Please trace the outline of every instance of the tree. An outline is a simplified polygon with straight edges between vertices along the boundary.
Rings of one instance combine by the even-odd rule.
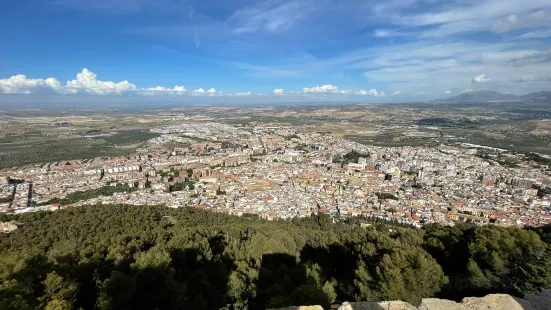
[[[478,227],[475,232],[474,239],[469,245],[470,254],[469,267],[471,282],[475,288],[486,289],[491,291],[495,288],[500,288],[505,291],[519,296],[528,293],[537,293],[543,288],[551,285],[551,253],[548,245],[542,241],[535,232],[514,228],[507,229],[499,227]]]
[[[98,283],[98,288],[97,307],[102,310],[130,308],[132,299],[135,294],[135,282],[134,278],[118,271],[113,271],[110,277]]]
[[[360,260],[359,265],[355,271],[355,277],[354,282],[357,291],[356,300],[361,301],[374,300],[378,299],[379,295],[370,288],[374,285],[373,280],[370,274],[366,263]]]
[[[72,281],[68,281],[59,275],[55,271],[47,274],[46,278],[43,282],[44,288],[44,294],[39,299],[45,309],[60,310],[71,309],[76,298],[76,294],[78,290],[78,285]]]
[[[385,254],[382,260],[375,269],[381,284],[379,284],[382,300],[402,300],[414,304],[420,304],[422,296],[432,296],[441,289],[439,288],[448,282],[440,266],[430,257],[428,257],[421,252],[412,252],[403,250],[399,250],[391,254]]]
[[[316,303],[327,306],[337,300],[377,301],[395,299],[416,303],[422,298],[435,296],[459,300],[467,296],[477,296],[489,293],[509,293],[517,295],[536,292],[550,286],[551,257],[548,244],[539,238],[548,236],[548,228],[534,229],[505,228],[490,226],[480,227],[464,224],[448,227],[431,224],[419,229],[398,227],[378,218],[364,219],[378,222],[368,229],[353,225],[333,224],[330,216],[323,213],[290,221],[283,220],[267,221],[256,215],[233,216],[191,208],[175,209],[159,206],[98,205],[69,208],[53,212],[35,212],[8,216],[25,227],[0,236],[0,309],[130,309],[153,308],[190,309],[251,309]]]

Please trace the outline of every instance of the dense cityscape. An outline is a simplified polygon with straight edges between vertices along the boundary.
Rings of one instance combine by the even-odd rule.
[[[329,214],[335,221],[352,218],[375,218],[419,227],[430,222],[453,226],[457,221],[507,226],[537,226],[551,224],[551,173],[548,165],[540,165],[530,156],[515,154],[499,149],[464,143],[453,146],[440,145],[436,147],[376,147],[353,142],[330,134],[307,131],[303,126],[234,126],[212,122],[202,122],[167,126],[150,129],[159,135],[128,156],[61,161],[0,170],[0,212],[16,214],[41,210],[56,210],[81,205],[109,204],[148,205],[166,205],[174,208],[189,207],[236,215],[255,214],[268,220],[306,217],[320,213]],[[167,147],[173,142],[189,147]]]

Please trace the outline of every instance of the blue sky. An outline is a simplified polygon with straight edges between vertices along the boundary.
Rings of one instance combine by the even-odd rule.
[[[341,0],[276,0],[260,1],[238,0],[5,0],[0,11],[0,93],[33,94],[132,96],[213,96],[252,97],[256,96],[326,98],[333,100],[393,101],[424,100],[445,97],[471,90],[488,89],[518,94],[551,89],[551,0],[399,0],[377,1]]]

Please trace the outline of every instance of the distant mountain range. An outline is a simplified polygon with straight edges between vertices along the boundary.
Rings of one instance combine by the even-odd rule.
[[[481,102],[516,102],[539,103],[551,103],[551,91],[544,91],[536,92],[521,96],[518,96],[510,94],[505,94],[495,91],[483,90],[478,91],[470,91],[445,99],[440,99],[434,100],[435,102],[456,103]]]

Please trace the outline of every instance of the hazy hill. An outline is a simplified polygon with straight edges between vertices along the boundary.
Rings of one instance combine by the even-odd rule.
[[[519,97],[522,101],[527,102],[551,102],[551,91],[539,91],[541,92],[536,92],[532,93],[522,96]]]
[[[459,95],[453,96],[444,100],[447,102],[479,102],[500,101],[514,101],[519,100],[519,97],[511,94],[503,94],[496,91],[482,90],[480,91],[471,91],[463,93]]]
[[[496,91],[484,90],[478,91],[470,91],[444,99],[437,99],[432,102],[441,103],[471,103],[475,102],[479,103],[484,102],[515,102],[538,103],[551,103],[551,91],[543,91],[526,94],[527,95],[518,96],[511,94],[504,94]]]

